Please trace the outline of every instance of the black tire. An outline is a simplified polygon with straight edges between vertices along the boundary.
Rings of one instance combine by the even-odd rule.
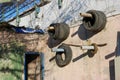
[[[94,43],[90,45],[94,46],[94,50],[89,50],[91,54],[96,54],[98,50],[97,44],[95,43]]]
[[[90,31],[97,32],[101,31],[105,26],[106,24],[106,17],[104,13],[100,11],[93,10],[89,10],[91,11],[86,12],[92,14],[92,18],[84,17],[83,20],[83,24],[85,28],[86,29]]]
[[[107,19],[106,21],[106,16],[103,12],[99,11],[98,12],[99,17],[100,15],[99,20],[100,24],[101,22],[101,26],[102,27],[98,28],[97,32],[98,32],[104,29],[106,25]]]
[[[70,30],[69,26],[65,23],[57,23],[49,25],[54,27],[54,29],[55,30],[51,31],[48,30],[49,35],[54,39],[57,40],[63,40],[67,39],[68,35],[69,37]]]
[[[70,47],[67,45],[63,44],[61,45],[57,48],[61,48],[64,49],[64,53],[62,52],[57,52],[56,54],[56,58],[55,56],[56,63],[59,67],[63,67],[67,65],[71,62],[72,56],[72,51]],[[63,61],[62,54],[64,54],[65,58]]]

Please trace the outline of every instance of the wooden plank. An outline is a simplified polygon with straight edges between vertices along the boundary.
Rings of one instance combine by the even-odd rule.
[[[80,13],[80,16],[85,17],[87,17],[92,18],[92,14],[88,13]]]

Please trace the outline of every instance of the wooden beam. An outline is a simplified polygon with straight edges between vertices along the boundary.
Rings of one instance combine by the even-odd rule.
[[[46,29],[48,30],[54,30],[54,28],[55,27],[51,26]]]
[[[88,13],[80,13],[80,16],[84,17],[88,17],[92,18],[92,14]]]

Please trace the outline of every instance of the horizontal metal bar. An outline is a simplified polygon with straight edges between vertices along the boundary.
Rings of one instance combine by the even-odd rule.
[[[81,46],[81,49],[86,50],[90,50],[94,49],[94,46]]]
[[[64,52],[64,49],[60,48],[52,48],[52,52]]]

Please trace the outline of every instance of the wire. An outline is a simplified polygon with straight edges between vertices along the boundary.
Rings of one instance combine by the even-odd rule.
[[[19,13],[19,7],[18,2],[17,0],[16,7],[16,24],[18,28],[20,22]]]
[[[1,20],[3,23],[4,19],[4,10],[5,10],[3,6],[2,11],[2,20]]]

